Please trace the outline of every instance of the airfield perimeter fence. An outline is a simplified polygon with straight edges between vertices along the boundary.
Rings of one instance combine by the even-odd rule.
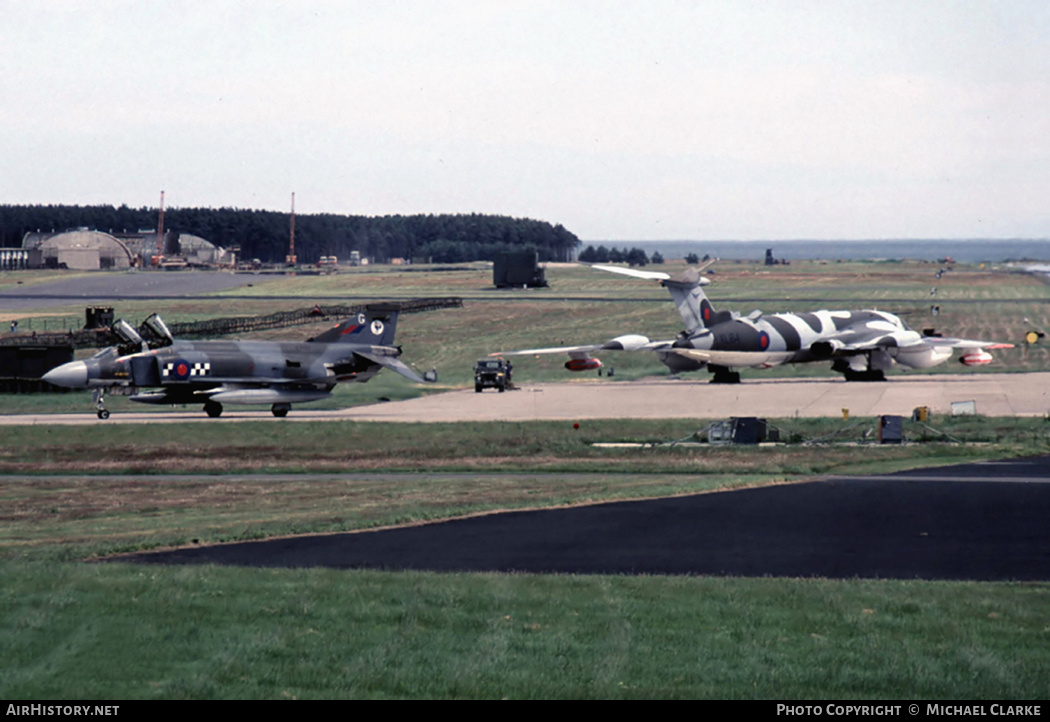
[[[462,307],[462,299],[457,297],[430,298],[364,303],[352,305],[316,305],[310,308],[281,312],[260,316],[231,317],[181,323],[167,324],[175,338],[203,338],[287,327],[314,323],[328,319],[344,319],[365,311],[371,306],[379,306],[407,314]],[[116,337],[108,327],[58,332],[25,332],[0,334],[0,346],[31,346],[35,347],[70,346],[77,348],[100,348],[120,343],[120,339]],[[150,337],[147,331],[143,337]],[[145,330],[140,327],[140,334]]]
[[[317,305],[311,308],[271,314],[264,316],[223,318],[201,321],[168,324],[175,338],[220,336],[315,323],[329,318],[344,319],[363,312],[370,306],[377,305],[392,308],[402,314],[407,314],[462,307],[462,298],[426,298],[376,303],[365,303],[348,306],[343,305],[325,306]]]

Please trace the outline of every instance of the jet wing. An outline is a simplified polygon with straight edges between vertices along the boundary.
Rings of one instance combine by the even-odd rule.
[[[602,349],[602,344],[593,344],[591,345],[540,348],[509,351],[494,352],[489,354],[490,357],[538,355],[547,354],[560,354],[565,353],[575,357],[584,357],[592,352]]]
[[[427,373],[423,376],[420,375],[395,356],[359,351],[353,352],[357,355],[383,367],[391,370],[409,379],[418,383],[424,383],[436,381],[436,374]]]
[[[948,347],[956,349],[999,349],[1014,348],[1014,344],[1000,342],[940,337],[938,336],[923,336],[922,341],[933,346]]]
[[[1014,348],[1013,344],[993,341],[952,338],[937,336],[922,336],[918,341],[903,339],[892,333],[868,335],[862,334],[851,338],[847,336],[840,336],[831,341],[835,347],[836,355],[850,354],[880,349],[932,347],[942,349],[993,349]]]
[[[600,264],[591,264],[591,267],[596,269],[628,276],[650,280],[666,281],[675,278],[670,274],[659,271],[648,271],[627,267],[612,266]],[[702,272],[715,263],[717,259],[711,259],[693,269],[698,274]],[[701,279],[701,285],[707,285],[707,279]]]
[[[633,277],[651,280],[668,280],[672,277],[665,272],[648,271],[644,271],[632,268],[619,267],[615,266],[597,265],[590,266],[596,269]]]
[[[671,343],[667,341],[652,342],[645,336],[634,334],[626,334],[600,344],[573,346],[552,347],[495,352],[488,356],[517,356],[565,353],[574,358],[586,358],[593,352],[607,350],[635,351],[640,350],[655,350]]]
[[[793,356],[795,352],[778,352],[711,350],[705,350],[673,347],[664,349],[664,353],[673,353],[691,360],[716,366],[723,366],[729,368],[760,368],[774,366],[785,363]]]

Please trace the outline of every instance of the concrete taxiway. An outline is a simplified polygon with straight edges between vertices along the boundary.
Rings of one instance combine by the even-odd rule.
[[[887,414],[908,416],[916,406],[928,406],[933,414],[951,414],[953,402],[973,402],[977,413],[986,416],[1044,416],[1050,413],[1050,373],[986,374],[895,375],[885,382],[849,383],[837,378],[762,378],[759,371],[738,385],[710,385],[705,374],[675,380],[667,379],[630,381],[591,380],[535,384],[520,380],[521,388],[504,393],[455,390],[403,401],[388,402],[327,411],[298,405],[284,421],[335,420],[415,422],[578,420],[606,418],[670,418],[715,419],[733,416],[755,416],[773,418],[810,417],[840,417],[846,408],[851,417],[869,417]],[[122,413],[114,413],[106,423],[166,423],[194,421],[205,423],[273,419],[267,409],[228,406],[219,420],[207,418],[199,408]],[[0,416],[0,425],[100,423],[91,409],[90,396],[83,394],[85,411],[78,414],[39,414]]]

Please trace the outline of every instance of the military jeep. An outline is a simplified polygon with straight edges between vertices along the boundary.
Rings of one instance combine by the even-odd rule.
[[[475,391],[479,393],[486,388],[497,388],[500,393],[505,391],[510,381],[508,365],[501,359],[486,358],[478,360],[475,366]]]

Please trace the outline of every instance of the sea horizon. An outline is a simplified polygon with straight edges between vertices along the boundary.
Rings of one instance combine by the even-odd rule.
[[[940,263],[949,258],[960,263],[992,263],[1050,261],[1050,239],[902,239],[828,240],[669,240],[619,241],[581,240],[581,250],[589,246],[621,249],[639,247],[649,255],[658,252],[667,260],[682,258],[692,253],[732,260],[764,260],[767,249],[771,249],[775,259],[792,261],[809,260],[921,260]]]

